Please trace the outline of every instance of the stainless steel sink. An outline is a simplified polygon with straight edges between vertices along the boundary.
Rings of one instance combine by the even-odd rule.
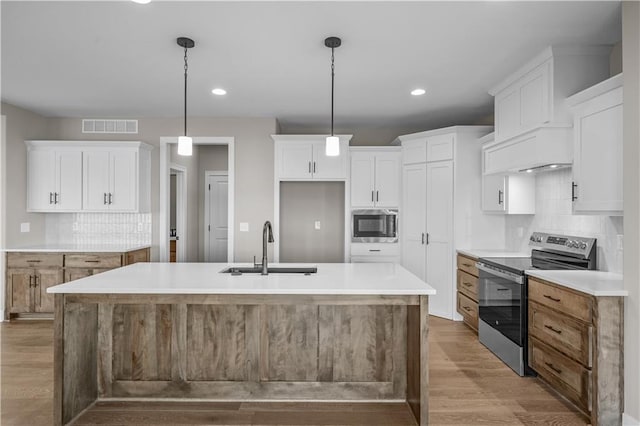
[[[317,273],[317,267],[268,267],[268,273],[285,274],[300,274],[309,275],[313,273]],[[222,273],[229,273],[233,275],[241,275],[247,273],[254,273],[258,274],[262,273],[262,268],[258,266],[259,267],[230,267],[219,272]]]

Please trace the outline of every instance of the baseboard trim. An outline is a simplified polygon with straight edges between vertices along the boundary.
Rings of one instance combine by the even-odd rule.
[[[623,426],[640,426],[640,421],[634,418],[628,414],[627,413],[623,413],[623,418],[622,420]]]

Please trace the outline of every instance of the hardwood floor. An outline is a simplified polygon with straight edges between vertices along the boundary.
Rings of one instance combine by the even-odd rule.
[[[462,324],[431,317],[430,322],[430,425],[586,425],[585,420],[566,403],[558,398],[535,378],[520,378],[478,342],[472,331]],[[141,402],[135,403],[99,402],[74,424],[79,425],[101,424],[110,425],[133,424],[137,425],[164,424],[259,425],[415,425],[406,404],[332,403],[223,403]],[[52,322],[25,322],[0,323],[1,350],[0,355],[1,378],[0,425],[27,426],[50,425],[52,421],[52,356]]]

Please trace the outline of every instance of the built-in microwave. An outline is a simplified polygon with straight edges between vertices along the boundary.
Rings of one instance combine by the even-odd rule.
[[[394,243],[398,241],[397,223],[398,211],[394,209],[360,209],[356,210],[352,210],[352,227],[351,242],[385,242]]]

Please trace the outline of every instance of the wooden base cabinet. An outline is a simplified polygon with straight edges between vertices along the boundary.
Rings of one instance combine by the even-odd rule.
[[[479,292],[478,285],[478,271],[475,265],[477,259],[458,254],[457,259],[457,312],[463,317],[463,321],[470,327],[477,332],[478,328],[478,296]]]
[[[569,289],[537,278],[529,277],[528,330],[530,367],[537,372],[540,378],[573,403],[590,419],[592,425],[622,425],[623,391],[624,386],[623,369],[623,297],[596,297]]]
[[[54,295],[46,293],[48,288],[60,284],[89,276],[123,266],[139,262],[149,262],[149,248],[145,248],[123,253],[55,253],[11,252],[7,253],[6,262],[6,310],[8,317],[37,317],[44,313],[49,319],[54,311]]]

